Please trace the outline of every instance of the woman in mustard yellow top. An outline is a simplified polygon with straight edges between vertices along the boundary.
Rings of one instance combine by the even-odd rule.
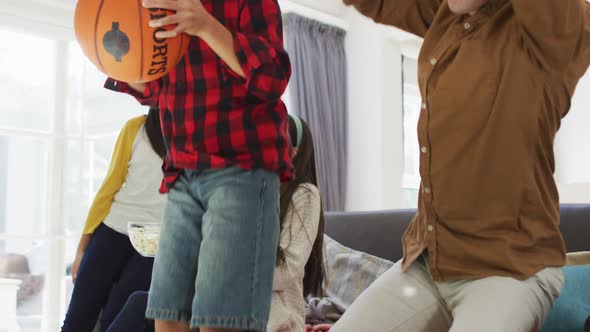
[[[101,310],[100,331],[105,331],[123,306],[129,295],[135,291],[148,290],[150,286],[153,258],[143,257],[133,249],[127,234],[127,222],[161,222],[166,195],[158,193],[162,178],[161,165],[166,152],[161,132],[158,108],[151,108],[147,115],[131,119],[125,124],[117,140],[107,175],[91,206],[72,269],[74,288],[71,301],[62,328],[63,332],[89,332],[93,330]]]

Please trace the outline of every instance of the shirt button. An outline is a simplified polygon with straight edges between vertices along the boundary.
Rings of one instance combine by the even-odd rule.
[[[433,225],[428,225],[427,228],[429,232],[432,232],[434,229]]]
[[[431,191],[429,187],[425,187],[424,190],[425,193],[429,194]]]
[[[467,22],[464,24],[464,29],[467,30],[469,30],[471,28],[471,24]]]
[[[421,151],[422,153],[426,153],[428,149],[427,148],[426,146],[422,146],[421,149]]]
[[[435,58],[431,58],[430,62],[432,66],[436,65],[437,61],[437,59]]]
[[[422,109],[425,110],[427,109],[427,104],[425,103],[422,104]]]

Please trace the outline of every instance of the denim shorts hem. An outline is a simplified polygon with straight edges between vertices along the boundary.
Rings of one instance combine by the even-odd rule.
[[[230,329],[237,329],[247,331],[266,331],[267,322],[250,317],[238,316],[196,316],[191,319],[190,324],[191,329],[202,327],[206,327]]]
[[[146,311],[146,318],[154,320],[174,321],[177,322],[186,322],[188,323],[191,319],[191,313],[176,310],[172,310],[152,309],[148,308]]]

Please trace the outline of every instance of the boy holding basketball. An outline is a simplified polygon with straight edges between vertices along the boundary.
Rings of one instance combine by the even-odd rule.
[[[175,10],[176,14],[149,22],[153,28],[170,27],[174,29],[157,32],[157,38],[168,38],[183,33],[193,36],[188,52],[174,70],[163,78],[147,83],[124,83],[109,79],[106,84],[107,88],[132,94],[143,104],[159,104],[163,131],[168,151],[163,167],[165,175],[161,190],[169,193],[154,270],[146,317],[156,319],[156,331],[186,331],[199,327],[201,332],[220,331],[264,331],[268,320],[279,226],[279,181],[292,178],[291,152],[288,135],[286,109],[280,98],[286,87],[290,74],[289,58],[283,48],[281,15],[277,0],[144,0],[143,7]]]

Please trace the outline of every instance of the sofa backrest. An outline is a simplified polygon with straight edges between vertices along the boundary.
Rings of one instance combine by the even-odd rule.
[[[393,210],[391,211],[365,212],[336,212],[326,213],[326,221],[325,230],[326,234],[345,246],[393,261],[399,260],[402,256],[401,239],[406,228],[415,214],[415,210]],[[590,251],[590,205],[561,205],[561,228],[568,252],[583,251]]]

